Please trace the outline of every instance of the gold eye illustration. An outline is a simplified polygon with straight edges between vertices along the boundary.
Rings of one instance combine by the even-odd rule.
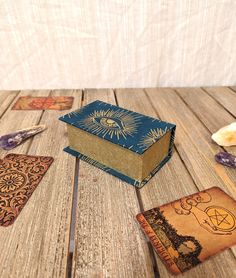
[[[95,119],[94,117],[94,122],[95,120],[98,124],[103,126],[107,128],[118,129],[122,129],[124,127],[122,122],[118,119],[114,119],[107,117],[100,117],[102,118],[97,117]]]
[[[94,133],[103,137],[108,136],[111,138],[116,137],[117,141],[121,138],[126,140],[127,136],[133,136],[137,131],[137,127],[140,123],[139,119],[140,116],[128,111],[125,111],[121,109],[113,110],[107,109],[109,110],[96,110],[93,112],[86,118],[78,122],[84,129]]]

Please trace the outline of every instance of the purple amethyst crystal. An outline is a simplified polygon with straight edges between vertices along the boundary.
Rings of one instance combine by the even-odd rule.
[[[215,158],[216,162],[217,162],[224,165],[228,167],[235,168],[236,168],[236,156],[232,155],[232,154],[225,152],[220,152],[214,156],[216,157]]]
[[[15,131],[17,132],[10,133],[6,135],[1,136],[0,139],[0,148],[7,150],[13,149],[14,148],[20,144],[25,140],[30,137],[38,133],[43,131],[46,128],[45,125],[37,125],[39,126],[34,126],[26,129]]]

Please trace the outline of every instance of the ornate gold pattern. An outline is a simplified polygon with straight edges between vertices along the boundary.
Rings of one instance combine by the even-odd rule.
[[[0,176],[0,194],[3,194],[12,193],[16,191],[23,186],[26,180],[26,176],[25,175],[21,173],[16,171],[12,171],[12,172],[7,173]]]
[[[139,144],[138,144],[143,150],[147,149],[166,133],[168,131],[167,127],[164,129],[158,128],[154,129],[150,129],[150,130],[147,134],[143,136]]]
[[[50,166],[53,161],[53,158],[49,157],[32,156],[12,154],[8,154],[0,163],[0,226],[7,226],[13,223],[28,200]]]
[[[97,110],[92,113],[86,118],[80,121],[79,122],[85,130],[91,131],[93,133],[97,135],[102,134],[103,138],[108,134],[112,139],[114,135],[119,140],[122,136],[125,140],[129,136],[131,136],[137,132],[137,127],[139,123],[138,119],[141,117],[131,112],[127,111],[121,109],[116,111],[107,109],[109,110]]]

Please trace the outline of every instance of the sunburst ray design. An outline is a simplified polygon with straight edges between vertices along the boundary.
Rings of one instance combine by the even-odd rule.
[[[150,129],[150,130],[147,134],[143,136],[139,144],[138,145],[144,150],[148,149],[152,144],[153,144],[168,131],[168,130],[167,126],[165,129],[158,128],[154,129]]]
[[[83,111],[85,107],[86,106],[82,107],[65,115],[61,118],[69,117],[68,118],[70,119],[74,117],[76,117],[82,114]]]
[[[121,109],[117,110],[113,110],[107,109],[109,110],[96,110],[93,112],[86,118],[78,122],[84,129],[93,133],[97,135],[102,135],[103,139],[107,135],[109,135],[111,139],[116,136],[118,140],[122,137],[125,139],[129,136],[133,136],[137,132],[137,128],[139,121],[140,116],[132,112],[123,110]]]

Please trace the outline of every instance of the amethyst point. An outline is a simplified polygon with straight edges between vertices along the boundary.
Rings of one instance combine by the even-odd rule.
[[[227,152],[219,152],[219,153],[215,155],[215,158],[216,162],[217,162],[228,167],[235,168],[236,168],[236,156],[233,155]]]
[[[41,132],[46,129],[46,126],[44,125],[37,125],[39,126],[35,126],[28,128],[24,129],[4,135],[0,137],[0,148],[4,149],[5,150],[9,150],[14,148],[30,137],[33,136],[38,133]]]

